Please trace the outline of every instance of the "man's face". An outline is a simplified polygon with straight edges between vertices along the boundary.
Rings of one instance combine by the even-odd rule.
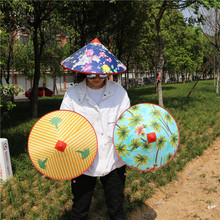
[[[98,89],[102,88],[105,84],[105,79],[102,79],[98,77],[98,74],[95,79],[90,79],[86,78],[87,86],[91,88],[92,89]]]

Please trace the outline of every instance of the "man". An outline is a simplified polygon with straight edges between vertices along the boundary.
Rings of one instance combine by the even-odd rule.
[[[68,89],[65,95],[60,108],[62,110],[72,110],[82,115],[91,123],[96,132],[98,143],[98,149],[96,157],[90,168],[82,175],[76,178],[71,181],[73,195],[74,195],[72,211],[72,215],[73,219],[86,219],[89,209],[97,177],[100,177],[100,180],[103,186],[104,191],[109,214],[111,219],[120,220],[125,219],[123,206],[125,179],[125,166],[118,156],[114,149],[113,142],[113,131],[115,123],[120,116],[126,109],[130,107],[130,101],[126,92],[122,86],[115,82],[107,80],[107,75],[103,75],[87,74],[85,79],[80,83],[74,85]]]

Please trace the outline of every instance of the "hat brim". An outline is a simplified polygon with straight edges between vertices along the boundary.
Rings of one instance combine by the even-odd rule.
[[[61,65],[63,68],[68,70],[74,72],[82,74],[88,74],[103,75],[114,75],[121,74],[125,72],[126,72],[127,68],[124,70],[120,72],[114,73],[101,73],[87,72],[79,71],[70,69],[66,67],[61,64]]]

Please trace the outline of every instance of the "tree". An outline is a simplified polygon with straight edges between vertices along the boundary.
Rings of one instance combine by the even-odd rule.
[[[56,22],[52,19],[49,23],[48,21],[44,26],[45,30],[45,47],[44,51],[42,55],[42,68],[40,69],[44,69],[43,73],[43,77],[46,79],[47,76],[46,73],[47,70],[50,70],[50,75],[53,79],[53,94],[58,93],[58,91],[56,85],[56,77],[61,75],[64,72],[61,69],[60,61],[62,60],[63,56],[63,49],[60,44],[63,34],[65,37],[61,28],[57,26]]]
[[[215,0],[210,0],[206,1],[204,0],[203,3],[204,8],[200,9],[200,13],[204,20],[203,21],[202,29],[204,34],[208,40],[211,46],[213,46],[217,52],[217,69],[216,67],[217,74],[216,89],[216,93],[219,93],[219,89],[220,67],[220,22],[220,2]]]
[[[157,32],[158,48],[158,52],[157,71],[158,75],[157,79],[158,85],[158,99],[159,105],[163,107],[162,85],[163,74],[164,60],[164,44],[161,27],[161,21],[163,17],[164,13],[167,9],[172,9],[183,8],[187,7],[196,1],[190,0],[185,0],[181,1],[175,0],[168,0],[158,1],[155,3],[156,2],[152,0],[148,0],[150,1],[143,2],[146,6],[146,8],[154,20],[155,22]]]
[[[164,70],[169,72],[169,74],[174,74],[177,79],[179,83],[179,75],[182,74],[182,81],[184,82],[187,77],[186,75],[192,74],[196,72],[201,71],[201,68],[203,61],[204,54],[203,49],[203,35],[200,27],[196,27],[189,25],[185,24],[184,18],[182,14],[179,10],[167,10],[164,16],[164,18],[161,24],[163,29],[164,43],[165,41],[164,54],[165,59]]]
[[[149,70],[154,76],[154,81],[156,92],[157,90],[156,75],[157,75],[158,47],[157,38],[157,34],[154,20],[153,20],[149,14],[145,14],[147,15],[145,16],[146,20],[144,24],[143,25],[141,33],[141,39],[139,47],[140,47],[139,52],[140,56],[141,54],[139,61],[140,60],[142,64],[141,65],[145,70]]]
[[[129,1],[123,2],[118,1],[111,6],[113,14],[109,32],[109,41],[111,42],[112,48],[113,53],[118,57],[118,59],[123,61],[127,66],[127,74],[125,74],[126,82],[127,89],[129,85],[128,80],[129,82],[128,75],[129,69],[133,68],[137,70],[138,68],[140,55],[138,48],[139,43],[141,38],[140,31],[141,31],[144,20],[143,12],[139,2],[135,1]]]
[[[195,4],[191,7],[195,10],[194,13],[197,17],[199,19],[195,19],[197,23],[203,24],[206,23],[209,28],[208,27],[208,31],[209,33],[210,29],[212,30],[210,36],[210,37],[215,40],[213,41],[209,38],[207,33],[205,33],[204,29],[203,31],[207,39],[209,40],[210,44],[216,48],[213,55],[209,58],[208,62],[204,65],[203,70],[203,74],[214,57],[215,59],[215,55],[217,52],[217,57],[219,58],[220,51],[219,44],[220,46],[220,41],[219,20],[218,16],[220,7],[220,2],[217,0],[201,0],[199,4]],[[211,18],[203,18],[207,15],[204,16],[204,13],[199,13],[201,7],[204,7],[209,11],[214,8],[215,13],[214,20],[213,17],[212,15]],[[217,80],[216,93],[220,92],[219,91],[219,75],[220,63],[218,58],[217,65],[217,73],[218,71]],[[199,81],[199,77],[187,96],[188,98],[192,92]],[[210,25],[210,21],[212,24],[213,25]],[[214,26],[212,22],[214,21]],[[213,26],[215,27],[213,31]],[[214,32],[214,37],[213,36],[212,38],[213,34]]]
[[[7,47],[9,35],[6,30],[2,25],[0,28],[1,28],[0,31],[1,29],[0,40],[1,44],[0,45],[0,52],[1,50],[0,57],[0,62],[1,68],[0,67],[1,76],[0,83],[2,86],[2,80],[4,76],[6,79],[6,74],[4,73],[6,73],[7,57],[7,51],[8,47]],[[1,14],[0,17],[2,17]]]
[[[13,62],[14,58],[13,53],[13,49],[15,38],[16,35],[18,30],[18,26],[21,25],[19,18],[20,14],[18,10],[16,10],[20,4],[16,1],[11,0],[7,0],[5,1],[1,1],[0,5],[1,7],[1,20],[2,24],[1,29],[3,29],[3,34],[6,33],[8,34],[3,36],[8,38],[8,40],[6,44],[7,46],[3,49],[6,49],[3,60],[5,60],[3,64],[3,69],[6,69],[7,74],[5,74],[5,79],[7,84],[9,84],[10,74],[11,69],[13,73],[13,69],[14,71]],[[7,47],[8,49],[5,48]]]
[[[58,21],[62,26],[63,30],[68,34],[68,36],[72,42],[73,47],[71,53],[79,49],[84,46],[88,43],[95,38],[99,38],[102,43],[109,42],[106,38],[106,34],[110,24],[110,22],[114,15],[112,12],[112,5],[107,1],[91,1],[85,0],[87,1],[63,1],[62,5],[61,5],[55,10],[61,15],[58,19]]]
[[[23,91],[24,90],[20,87],[16,88],[18,89],[16,90],[13,84],[8,84],[4,85],[0,85],[0,89],[1,103],[0,105],[1,109],[1,123],[7,116],[8,118],[8,114],[15,106],[16,108],[16,104],[9,100],[8,97],[12,94],[16,96],[17,96],[19,92]]]
[[[179,32],[178,33],[178,29],[175,35],[170,36],[165,47],[164,52],[166,60],[165,67],[165,69],[176,74],[177,73],[181,73],[182,75],[182,81],[185,82],[187,73],[190,74],[201,71],[201,67],[203,63],[204,56],[203,47],[203,34],[202,34],[200,29],[189,26],[184,27],[186,28],[180,26],[183,30]]]
[[[38,115],[38,86],[40,78],[41,72],[41,59],[43,51],[44,45],[45,47],[44,29],[43,25],[45,21],[49,20],[52,12],[55,8],[57,6],[57,2],[53,2],[41,1],[32,0],[27,2],[25,1],[20,1],[22,21],[23,21],[23,26],[33,34],[34,56],[34,61],[35,65],[34,70],[34,75],[32,93],[30,104],[31,106],[31,112],[33,117],[37,117]]]
[[[26,44],[23,40],[24,39],[20,39],[15,43],[14,48],[14,55],[16,58],[14,61],[14,67],[16,70],[17,71],[22,73],[30,79],[32,79],[34,74],[33,71],[34,61],[34,57],[33,42],[29,40],[28,41]]]

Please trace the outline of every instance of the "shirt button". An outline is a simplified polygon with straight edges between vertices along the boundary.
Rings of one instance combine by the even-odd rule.
[[[102,136],[105,134],[101,133]]]

